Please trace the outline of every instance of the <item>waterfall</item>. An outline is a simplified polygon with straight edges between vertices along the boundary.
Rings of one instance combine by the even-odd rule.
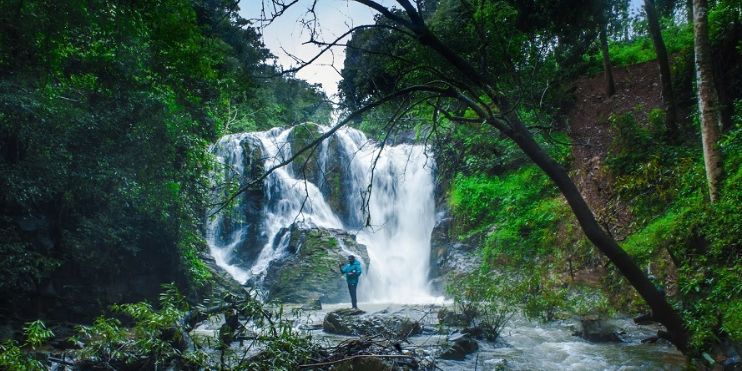
[[[311,154],[274,171],[255,187],[241,195],[232,207],[222,211],[208,220],[206,238],[215,261],[240,282],[259,282],[272,262],[287,254],[287,228],[293,224],[306,228],[313,227],[345,231],[355,234],[358,242],[366,245],[370,261],[359,287],[360,301],[412,303],[431,301],[428,280],[431,235],[435,222],[433,172],[434,162],[422,145],[401,144],[382,148],[359,131],[351,128],[342,128],[316,148]],[[316,136],[330,129],[319,125],[307,124],[287,129],[275,128],[269,131],[226,135],[210,149],[221,166],[213,184],[222,198],[239,187],[244,187],[263,172],[290,157],[301,143],[301,136],[309,132]]]

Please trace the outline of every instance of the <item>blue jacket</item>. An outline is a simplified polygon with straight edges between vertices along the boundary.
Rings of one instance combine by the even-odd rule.
[[[359,276],[361,275],[362,271],[361,265],[359,261],[355,260],[352,264],[348,263],[342,266],[341,271],[345,276],[346,279],[349,284],[358,285]]]

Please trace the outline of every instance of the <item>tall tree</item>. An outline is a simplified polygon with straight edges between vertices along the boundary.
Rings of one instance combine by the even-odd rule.
[[[615,92],[615,85],[608,47],[607,30],[607,22],[604,15],[601,15],[601,20],[599,24],[600,29],[599,32],[599,39],[604,71],[604,75],[606,87],[606,93],[610,98]]]
[[[400,64],[409,74],[401,80],[394,91],[367,104],[349,115],[312,144],[316,145],[355,117],[396,98],[405,97],[410,104],[419,105],[422,100],[437,108],[434,114],[445,115],[449,120],[466,125],[479,124],[489,125],[514,142],[526,156],[544,171],[555,184],[567,201],[586,236],[617,268],[648,304],[657,320],[666,326],[671,341],[682,351],[688,350],[688,333],[679,314],[634,261],[600,225],[565,168],[556,161],[538,144],[526,123],[521,120],[518,111],[517,89],[508,89],[508,81],[524,81],[530,78],[521,74],[533,72],[520,66],[498,74],[488,69],[481,70],[478,56],[459,49],[463,42],[459,34],[442,37],[434,32],[416,6],[408,0],[395,0],[402,9],[394,9],[373,0],[355,0],[379,13],[380,17],[393,25],[388,31],[404,35],[416,53],[413,58],[391,55],[390,60]],[[501,2],[481,0],[462,5],[478,9],[472,16],[488,25],[500,25],[513,16],[511,9]],[[498,32],[491,32],[473,37],[489,37],[493,49],[501,49],[508,55],[510,46],[521,52],[511,36],[502,34],[509,30],[505,28]],[[463,117],[446,107],[463,107],[467,108],[472,115]],[[297,1],[271,0],[278,10]],[[536,45],[528,36],[519,35],[523,45],[530,48]],[[455,28],[461,34],[467,29]]]
[[[677,131],[677,127],[676,123],[677,119],[676,106],[672,86],[672,79],[669,59],[664,41],[661,33],[661,29],[657,12],[655,7],[654,0],[644,0],[645,8],[648,24],[648,29],[653,43],[657,58],[657,63],[659,68],[661,84],[661,92],[666,114],[666,126],[669,136],[674,137]]]
[[[722,156],[717,144],[721,133],[721,123],[718,98],[714,83],[708,30],[707,11],[707,0],[693,0],[694,32],[694,46],[698,101],[700,117],[704,161],[710,200],[715,203],[719,196],[719,185],[722,174]]]

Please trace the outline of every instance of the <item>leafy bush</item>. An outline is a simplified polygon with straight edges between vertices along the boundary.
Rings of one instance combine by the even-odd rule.
[[[556,189],[547,177],[535,166],[528,166],[502,176],[488,177],[484,176],[468,177],[460,176],[455,179],[451,193],[450,202],[459,232],[464,237],[480,233],[487,232],[484,250],[485,260],[491,260],[502,254],[516,260],[536,259],[540,256],[552,252],[556,241],[556,222],[566,213],[566,206],[562,200],[556,196]]]
[[[683,313],[686,324],[691,333],[691,346],[699,351],[724,335],[738,340],[741,332],[738,298],[742,295],[742,227],[738,221],[742,219],[742,119],[739,114],[741,104],[736,102],[735,127],[724,135],[719,144],[723,156],[725,177],[723,181],[719,200],[711,205],[707,200],[705,176],[703,172],[702,155],[698,149],[667,145],[655,140],[654,136],[641,128],[637,128],[629,121],[624,123],[627,130],[619,128],[616,140],[623,148],[609,162],[620,186],[619,193],[633,202],[632,210],[639,216],[635,230],[624,242],[624,247],[642,265],[651,266],[662,283],[667,282],[667,277],[677,276],[677,292],[670,292]],[[664,171],[646,170],[650,168]]]
[[[106,365],[118,368],[134,368],[219,369],[292,370],[299,364],[306,361],[316,350],[309,337],[294,329],[294,322],[288,319],[282,308],[263,304],[250,294],[243,299],[228,294],[222,299],[211,302],[211,309],[204,307],[191,308],[174,285],[165,285],[160,298],[159,309],[145,302],[112,306],[113,312],[123,315],[134,324],[124,327],[120,319],[100,317],[91,326],[79,326],[73,341],[82,346],[75,353],[81,365]],[[224,322],[215,336],[189,334],[188,322],[194,319],[218,321],[223,316]],[[246,347],[234,348],[231,343],[246,338],[252,343]],[[250,326],[250,337],[246,336],[246,325]],[[256,355],[248,357],[248,353],[259,350]]]
[[[22,370],[27,371],[46,370],[44,363],[35,358],[25,350],[29,349],[33,350],[44,344],[54,336],[53,332],[47,328],[45,324],[38,320],[27,323],[24,327],[24,342],[20,344],[13,340],[6,340],[0,344],[0,369],[9,370]]]
[[[479,271],[457,279],[456,284],[452,284],[447,287],[447,291],[451,294],[454,300],[455,312],[460,314],[469,325],[473,324],[481,329],[485,338],[491,341],[495,341],[504,327],[514,314],[517,307],[514,304],[514,296],[508,292],[507,277],[490,272]]]

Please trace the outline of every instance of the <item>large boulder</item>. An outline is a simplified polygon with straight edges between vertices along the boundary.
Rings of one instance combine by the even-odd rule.
[[[478,350],[479,346],[478,342],[469,335],[462,333],[457,333],[448,338],[449,343],[445,345],[440,355],[440,358],[450,360],[456,360],[460,361],[465,359],[466,356]]]
[[[349,199],[353,188],[353,179],[350,169],[351,155],[336,136],[331,136],[320,145],[313,149],[308,150],[298,155],[291,165],[291,170],[296,178],[304,178],[318,187],[329,206],[344,224],[348,228],[361,228],[363,222],[356,211],[351,209],[354,203]],[[309,145],[323,134],[321,128],[313,123],[305,123],[294,127],[288,137],[289,142],[294,153]]]
[[[596,315],[588,315],[580,318],[580,328],[577,335],[591,342],[621,342],[622,340],[618,335],[618,329],[613,322],[600,317]]]
[[[328,333],[341,335],[372,336],[380,335],[386,338],[406,339],[408,337],[421,334],[423,329],[421,323],[407,317],[396,315],[390,315],[385,313],[366,315],[365,312],[353,309],[340,309],[327,314],[323,322],[323,330]]]
[[[242,148],[242,159],[235,159],[244,170],[242,174],[235,174],[229,169],[225,175],[226,180],[232,180],[236,176],[240,176],[239,183],[240,188],[245,188],[237,201],[237,208],[232,212],[221,213],[216,237],[223,242],[232,240],[236,232],[240,231],[243,238],[234,248],[230,263],[246,267],[251,267],[262,248],[268,242],[268,237],[262,229],[263,213],[265,198],[262,181],[252,185],[248,184],[260,176],[266,171],[262,147],[258,140],[246,135],[239,144]]]
[[[436,219],[436,224],[431,234],[430,276],[432,287],[437,291],[442,292],[445,287],[445,283],[451,278],[461,274],[471,272],[479,265],[479,260],[475,251],[480,242],[478,236],[473,237],[466,241],[458,241],[453,232],[454,220],[445,209],[437,214]]]
[[[290,169],[296,178],[303,178],[311,182],[316,185],[320,184],[320,179],[322,176],[320,156],[322,155],[322,145],[308,150],[298,155],[290,164]],[[297,154],[301,149],[308,146],[322,135],[321,129],[317,124],[311,123],[303,123],[294,127],[289,134],[287,139],[291,147],[293,154]]]
[[[330,303],[348,300],[347,286],[338,268],[339,263],[346,261],[348,253],[355,255],[367,270],[369,260],[366,247],[356,242],[355,236],[344,231],[319,228],[301,228],[294,224],[290,228],[278,233],[286,233],[290,234],[288,238],[287,255],[271,263],[262,286],[269,292],[268,299],[289,303],[307,304],[319,300],[324,303]]]

